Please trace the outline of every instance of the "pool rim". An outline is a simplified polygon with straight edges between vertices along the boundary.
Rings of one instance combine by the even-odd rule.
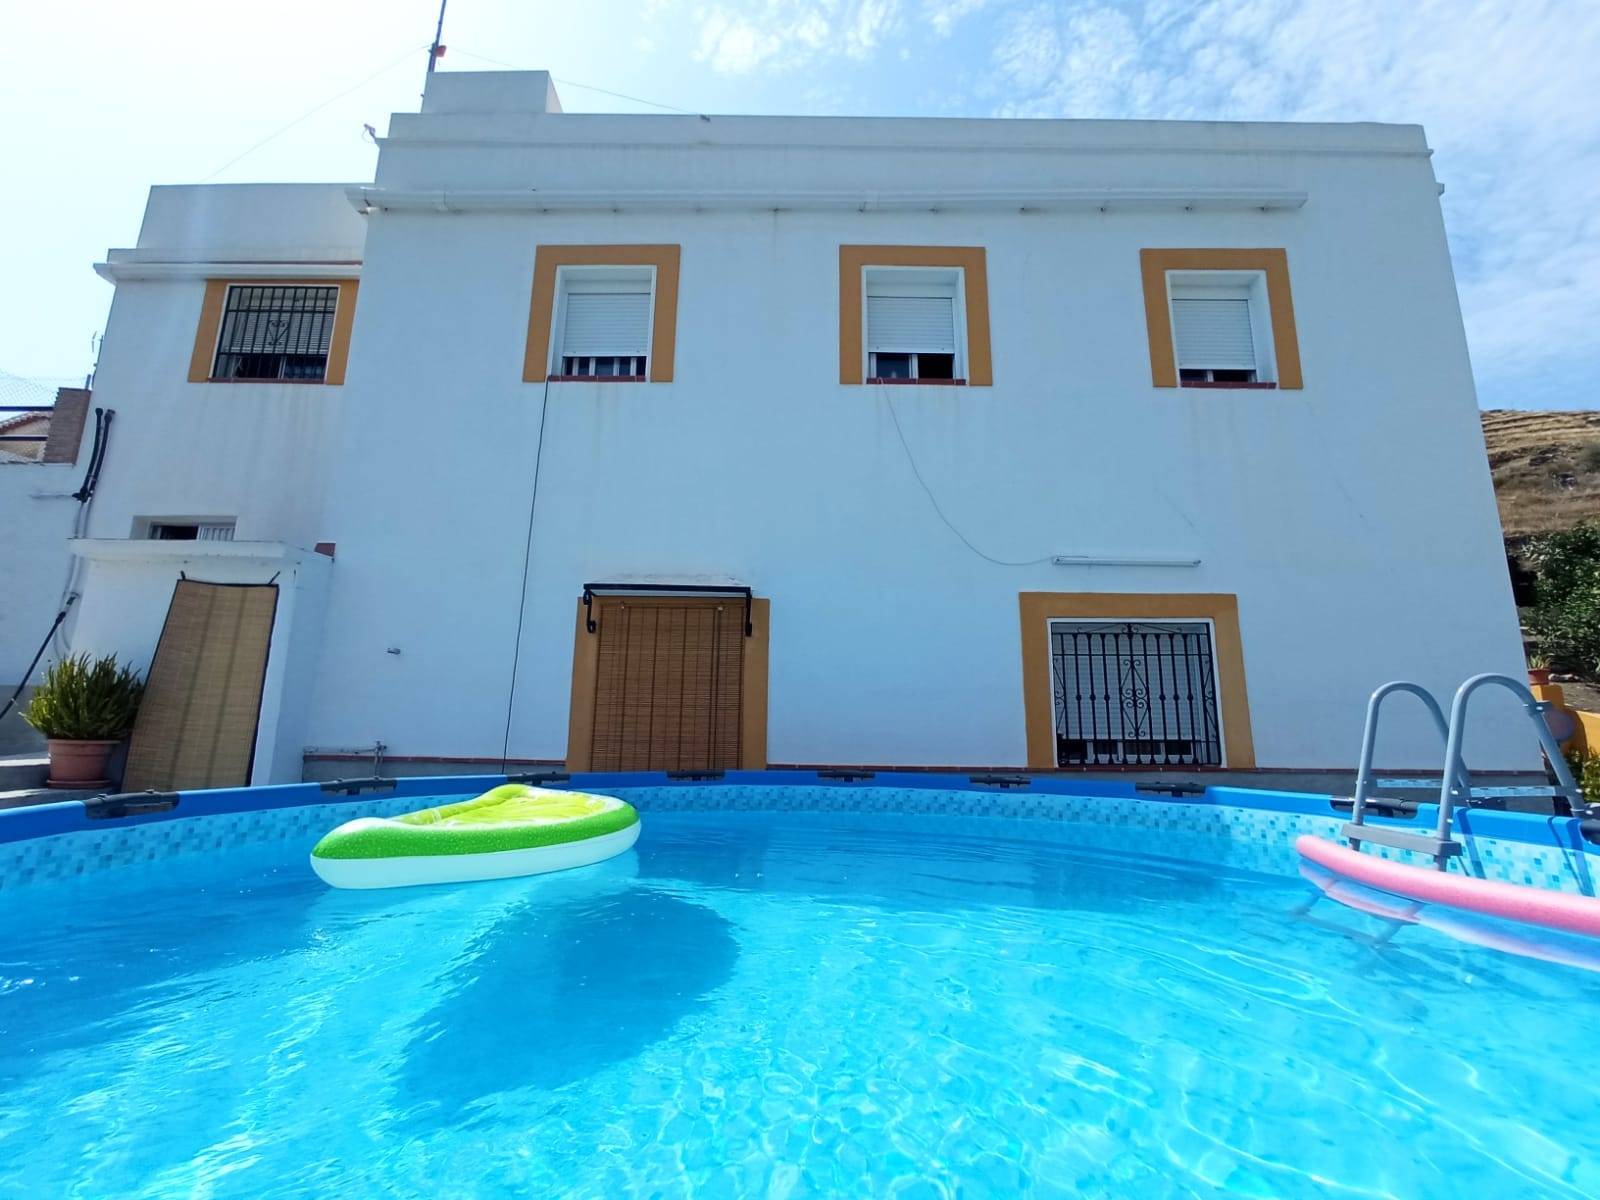
[[[1323,817],[1348,816],[1328,794],[1223,786],[1174,793],[1172,785],[1053,775],[862,770],[856,771],[770,770],[695,772],[514,772],[505,774],[408,776],[125,795],[112,799],[127,802],[147,801],[170,806],[147,812],[121,812],[104,798],[64,801],[0,810],[0,845],[87,831],[96,831],[251,812],[349,803],[363,799],[428,798],[477,794],[511,781],[603,793],[610,789],[736,787],[930,790],[998,794],[1129,799],[1187,807],[1239,809]],[[1585,837],[1579,818],[1485,809],[1457,810],[1455,816],[1461,834],[1566,850],[1578,848],[1600,859],[1600,845]],[[1398,828],[1432,829],[1437,820],[1437,804],[1421,803],[1410,816],[1368,818]],[[782,805],[768,804],[769,811],[784,811]]]

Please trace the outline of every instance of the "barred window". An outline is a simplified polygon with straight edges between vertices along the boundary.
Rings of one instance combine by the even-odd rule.
[[[225,303],[212,379],[322,381],[325,377],[338,296],[338,286],[260,285],[230,285]]]
[[[636,379],[645,378],[646,356],[583,356],[565,355],[562,359],[561,375],[573,377],[627,378]]]
[[[1223,764],[1223,753],[1212,629],[1203,621],[1159,622],[1077,621],[1058,620],[1050,623],[1057,762],[1058,766],[1194,766]]]

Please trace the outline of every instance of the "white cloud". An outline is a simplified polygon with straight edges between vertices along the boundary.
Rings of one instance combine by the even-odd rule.
[[[709,63],[714,69],[729,74],[744,74],[755,70],[778,52],[783,40],[779,33],[764,29],[750,22],[719,9],[706,14],[701,23],[699,48],[696,57]]]
[[[902,23],[901,0],[766,0],[732,10],[720,6],[695,12],[699,35],[695,58],[728,75],[748,74],[760,68],[789,70],[829,55],[843,55],[856,60],[868,60]]]
[[[1006,115],[1035,116],[1394,121],[1423,123],[1436,152],[1435,170],[1448,185],[1445,207],[1468,332],[1485,401],[1499,404],[1600,405],[1600,388],[1590,384],[1600,360],[1600,140],[1593,111],[1600,84],[1600,5],[1450,0],[1347,0],[1317,4],[1280,0],[1132,0],[1090,3],[1012,3],[997,13],[989,49],[994,107]]]
[[[851,16],[845,39],[846,52],[857,58],[866,58],[892,31],[899,21],[899,0],[860,0]]]
[[[972,14],[987,6],[990,0],[924,0],[921,13],[934,33],[941,37],[948,37],[959,23]]]
[[[1052,86],[1057,77],[1063,52],[1060,31],[1049,5],[1040,4],[1005,14],[1001,20],[1001,33],[994,50],[994,64],[1013,87],[1029,92]]]
[[[1578,0],[709,0],[686,14],[696,58],[721,75],[743,77],[807,70],[801,97],[808,111],[991,113],[1013,116],[1420,122],[1436,150],[1435,169],[1448,186],[1444,208],[1480,388],[1487,403],[1600,404],[1600,338],[1600,123],[1593,114],[1600,78],[1600,2]],[[650,0],[667,10],[676,0]]]

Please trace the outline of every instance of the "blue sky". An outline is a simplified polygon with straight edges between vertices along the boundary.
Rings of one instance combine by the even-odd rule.
[[[648,106],[578,86],[583,83],[697,112],[1420,121],[1433,147],[1482,404],[1486,407],[1600,408],[1600,4],[1593,0],[945,0],[589,0],[579,3],[450,0],[444,68],[548,67],[571,111],[653,111]],[[133,245],[150,183],[369,179],[376,152],[360,128],[416,106],[436,0],[278,0],[268,8],[209,3],[57,3],[10,7],[7,67],[0,85],[9,180],[0,200],[9,242],[0,290],[0,371],[63,383],[85,372],[112,293],[90,270],[108,246]],[[254,150],[254,145],[327,100],[326,106]]]

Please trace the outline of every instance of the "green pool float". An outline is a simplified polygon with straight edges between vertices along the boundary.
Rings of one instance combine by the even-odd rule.
[[[311,867],[326,883],[339,888],[381,888],[502,878],[550,872],[596,863],[627,851],[637,840],[641,823],[635,808],[619,799],[581,792],[544,789],[507,783],[476,798],[389,818],[362,817],[344,824],[325,835],[311,851]]]

